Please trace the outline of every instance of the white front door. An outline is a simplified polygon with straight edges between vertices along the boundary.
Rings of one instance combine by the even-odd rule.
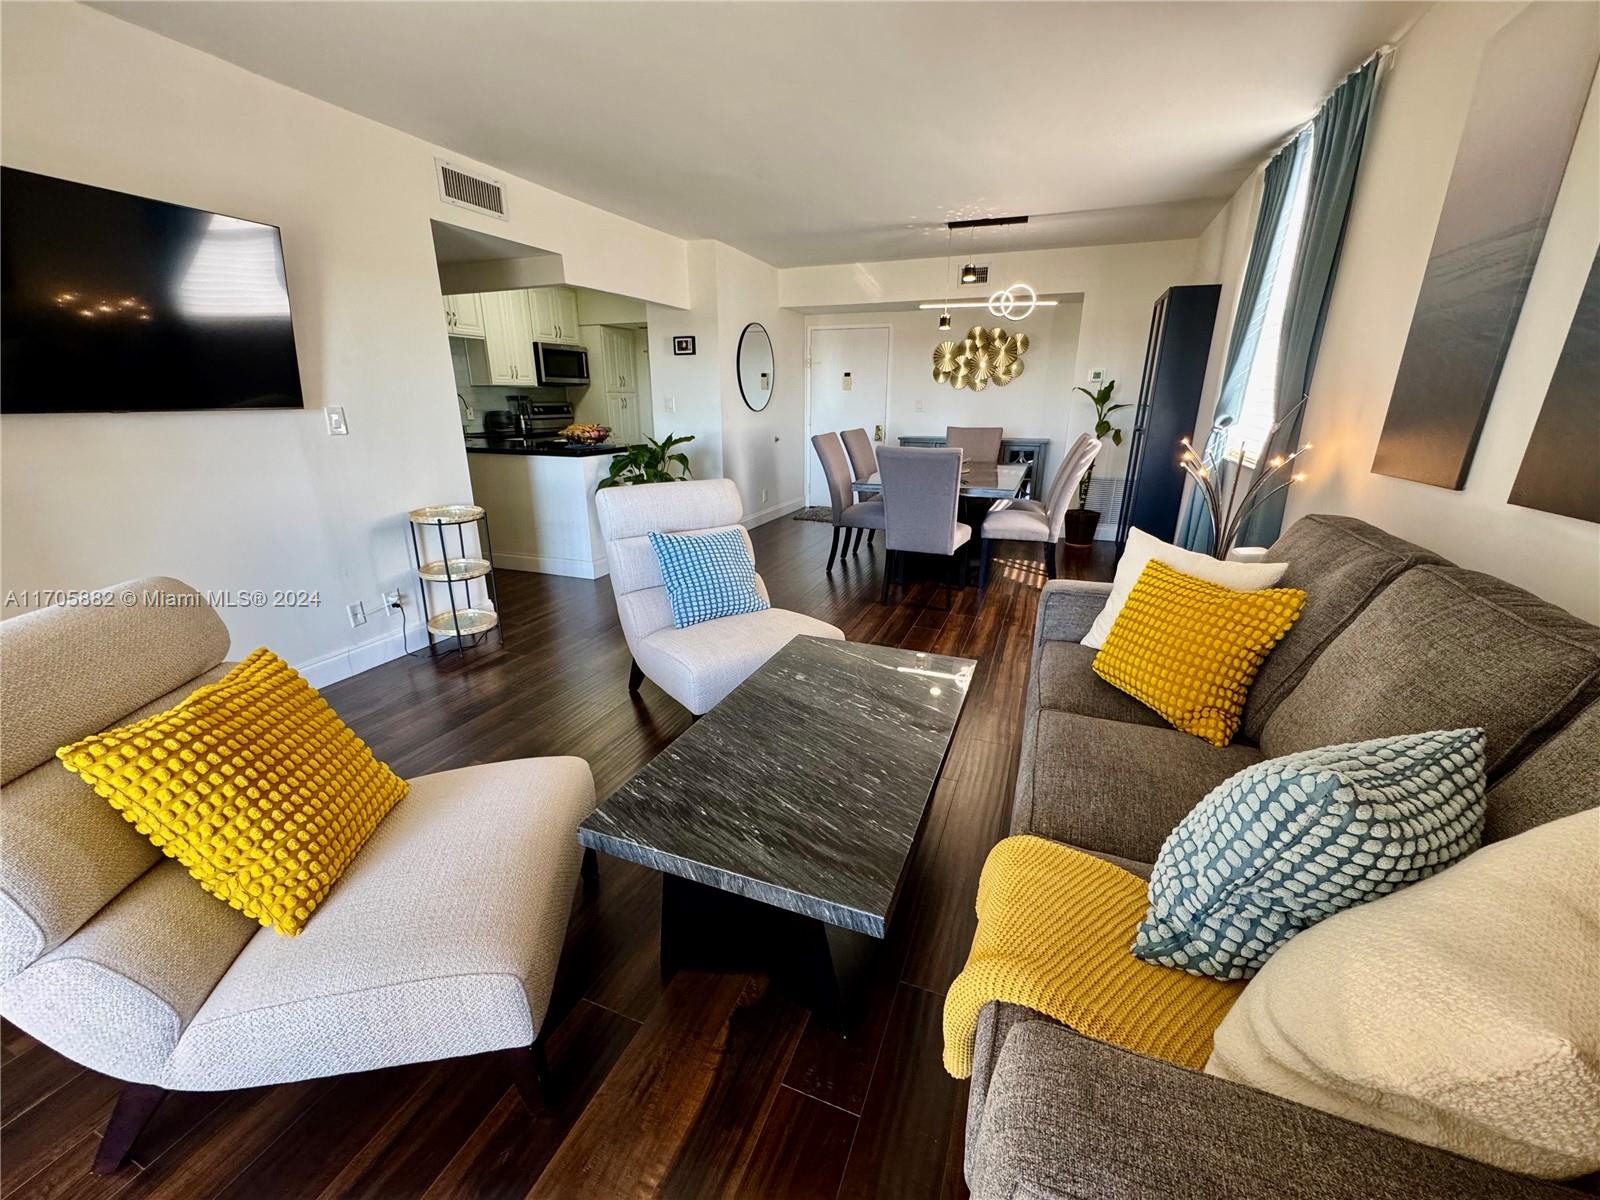
[[[817,328],[810,331],[808,354],[809,366],[808,442],[806,448],[808,505],[829,505],[828,486],[810,438],[818,433],[864,428],[870,436],[878,437],[886,421],[890,351],[890,330],[886,325],[855,328]]]

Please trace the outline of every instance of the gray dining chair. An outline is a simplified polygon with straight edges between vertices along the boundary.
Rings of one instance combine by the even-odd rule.
[[[1059,490],[1070,477],[1073,487],[1082,479],[1082,470],[1076,470],[1076,459],[1093,445],[1097,455],[1099,443],[1091,434],[1085,433],[1079,436],[1064,458],[1043,494],[1044,500],[1020,497],[996,501],[989,511],[992,513],[1010,508],[1020,508],[1043,514],[1049,509]]]
[[[877,471],[876,459],[873,441],[864,428],[857,428],[842,431],[840,435],[847,453],[852,471],[857,482],[867,479]]]
[[[904,555],[912,552],[949,558],[952,572],[965,566],[965,555],[957,562],[956,552],[970,544],[972,529],[957,520],[962,452],[953,448],[883,448],[878,451],[878,472],[882,487],[886,540],[886,554],[881,601],[888,602],[891,560],[903,582]]]
[[[830,432],[813,435],[812,442],[827,481],[832,511],[833,535],[826,571],[830,573],[840,552],[840,535],[845,534],[845,551],[853,553],[860,548],[861,531],[883,529],[885,524],[883,500],[877,498],[859,502],[854,502],[850,467],[839,434]],[[854,546],[849,543],[854,530]]]
[[[850,461],[851,469],[857,482],[868,480],[878,470],[873,440],[863,427],[843,431],[840,435]],[[867,544],[872,545],[876,530],[869,527],[866,534]],[[860,537],[859,531],[856,536],[856,546],[859,547]]]
[[[1100,451],[1102,442],[1083,434],[1069,451],[1051,485],[1047,503],[1041,507],[1035,500],[1003,501],[990,510],[982,525],[979,572],[979,585],[984,588],[987,584],[993,542],[1002,539],[1043,544],[1045,574],[1048,579],[1055,579],[1056,547],[1062,535],[1065,516],[1071,505],[1078,485]]]
[[[999,461],[1003,436],[1003,427],[961,427],[951,426],[947,428],[946,446],[961,449],[967,461],[975,463],[992,464]]]

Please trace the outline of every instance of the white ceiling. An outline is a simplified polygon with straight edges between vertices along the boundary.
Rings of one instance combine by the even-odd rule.
[[[105,0],[97,8],[516,175],[678,235],[717,238],[778,266],[919,257],[943,252],[945,219],[1014,213],[1053,214],[1020,233],[991,231],[978,250],[1182,238],[1198,233],[1256,163],[1366,54],[1404,29],[1425,5],[1387,2],[967,3],[687,3],[277,2],[273,0]]]

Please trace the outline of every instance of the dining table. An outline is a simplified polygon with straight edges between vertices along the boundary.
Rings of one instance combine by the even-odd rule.
[[[960,479],[960,496],[964,498],[994,500],[1015,498],[1022,493],[1032,467],[1030,463],[963,463]],[[874,473],[864,479],[855,481],[853,485],[855,492],[865,495],[881,494],[882,488],[879,473]]]

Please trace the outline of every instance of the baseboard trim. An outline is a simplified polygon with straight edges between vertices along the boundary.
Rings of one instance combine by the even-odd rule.
[[[741,522],[749,529],[788,515],[805,507],[804,499],[793,499],[780,502],[765,509],[746,514]]]
[[[561,558],[504,552],[494,552],[493,559],[495,568],[588,579],[597,579],[609,575],[609,566],[603,556],[598,562],[577,559]]]
[[[425,626],[420,623],[406,627],[403,634],[398,626],[388,633],[318,659],[296,665],[297,672],[315,688],[325,687],[400,657],[410,650],[422,648],[429,644]]]

